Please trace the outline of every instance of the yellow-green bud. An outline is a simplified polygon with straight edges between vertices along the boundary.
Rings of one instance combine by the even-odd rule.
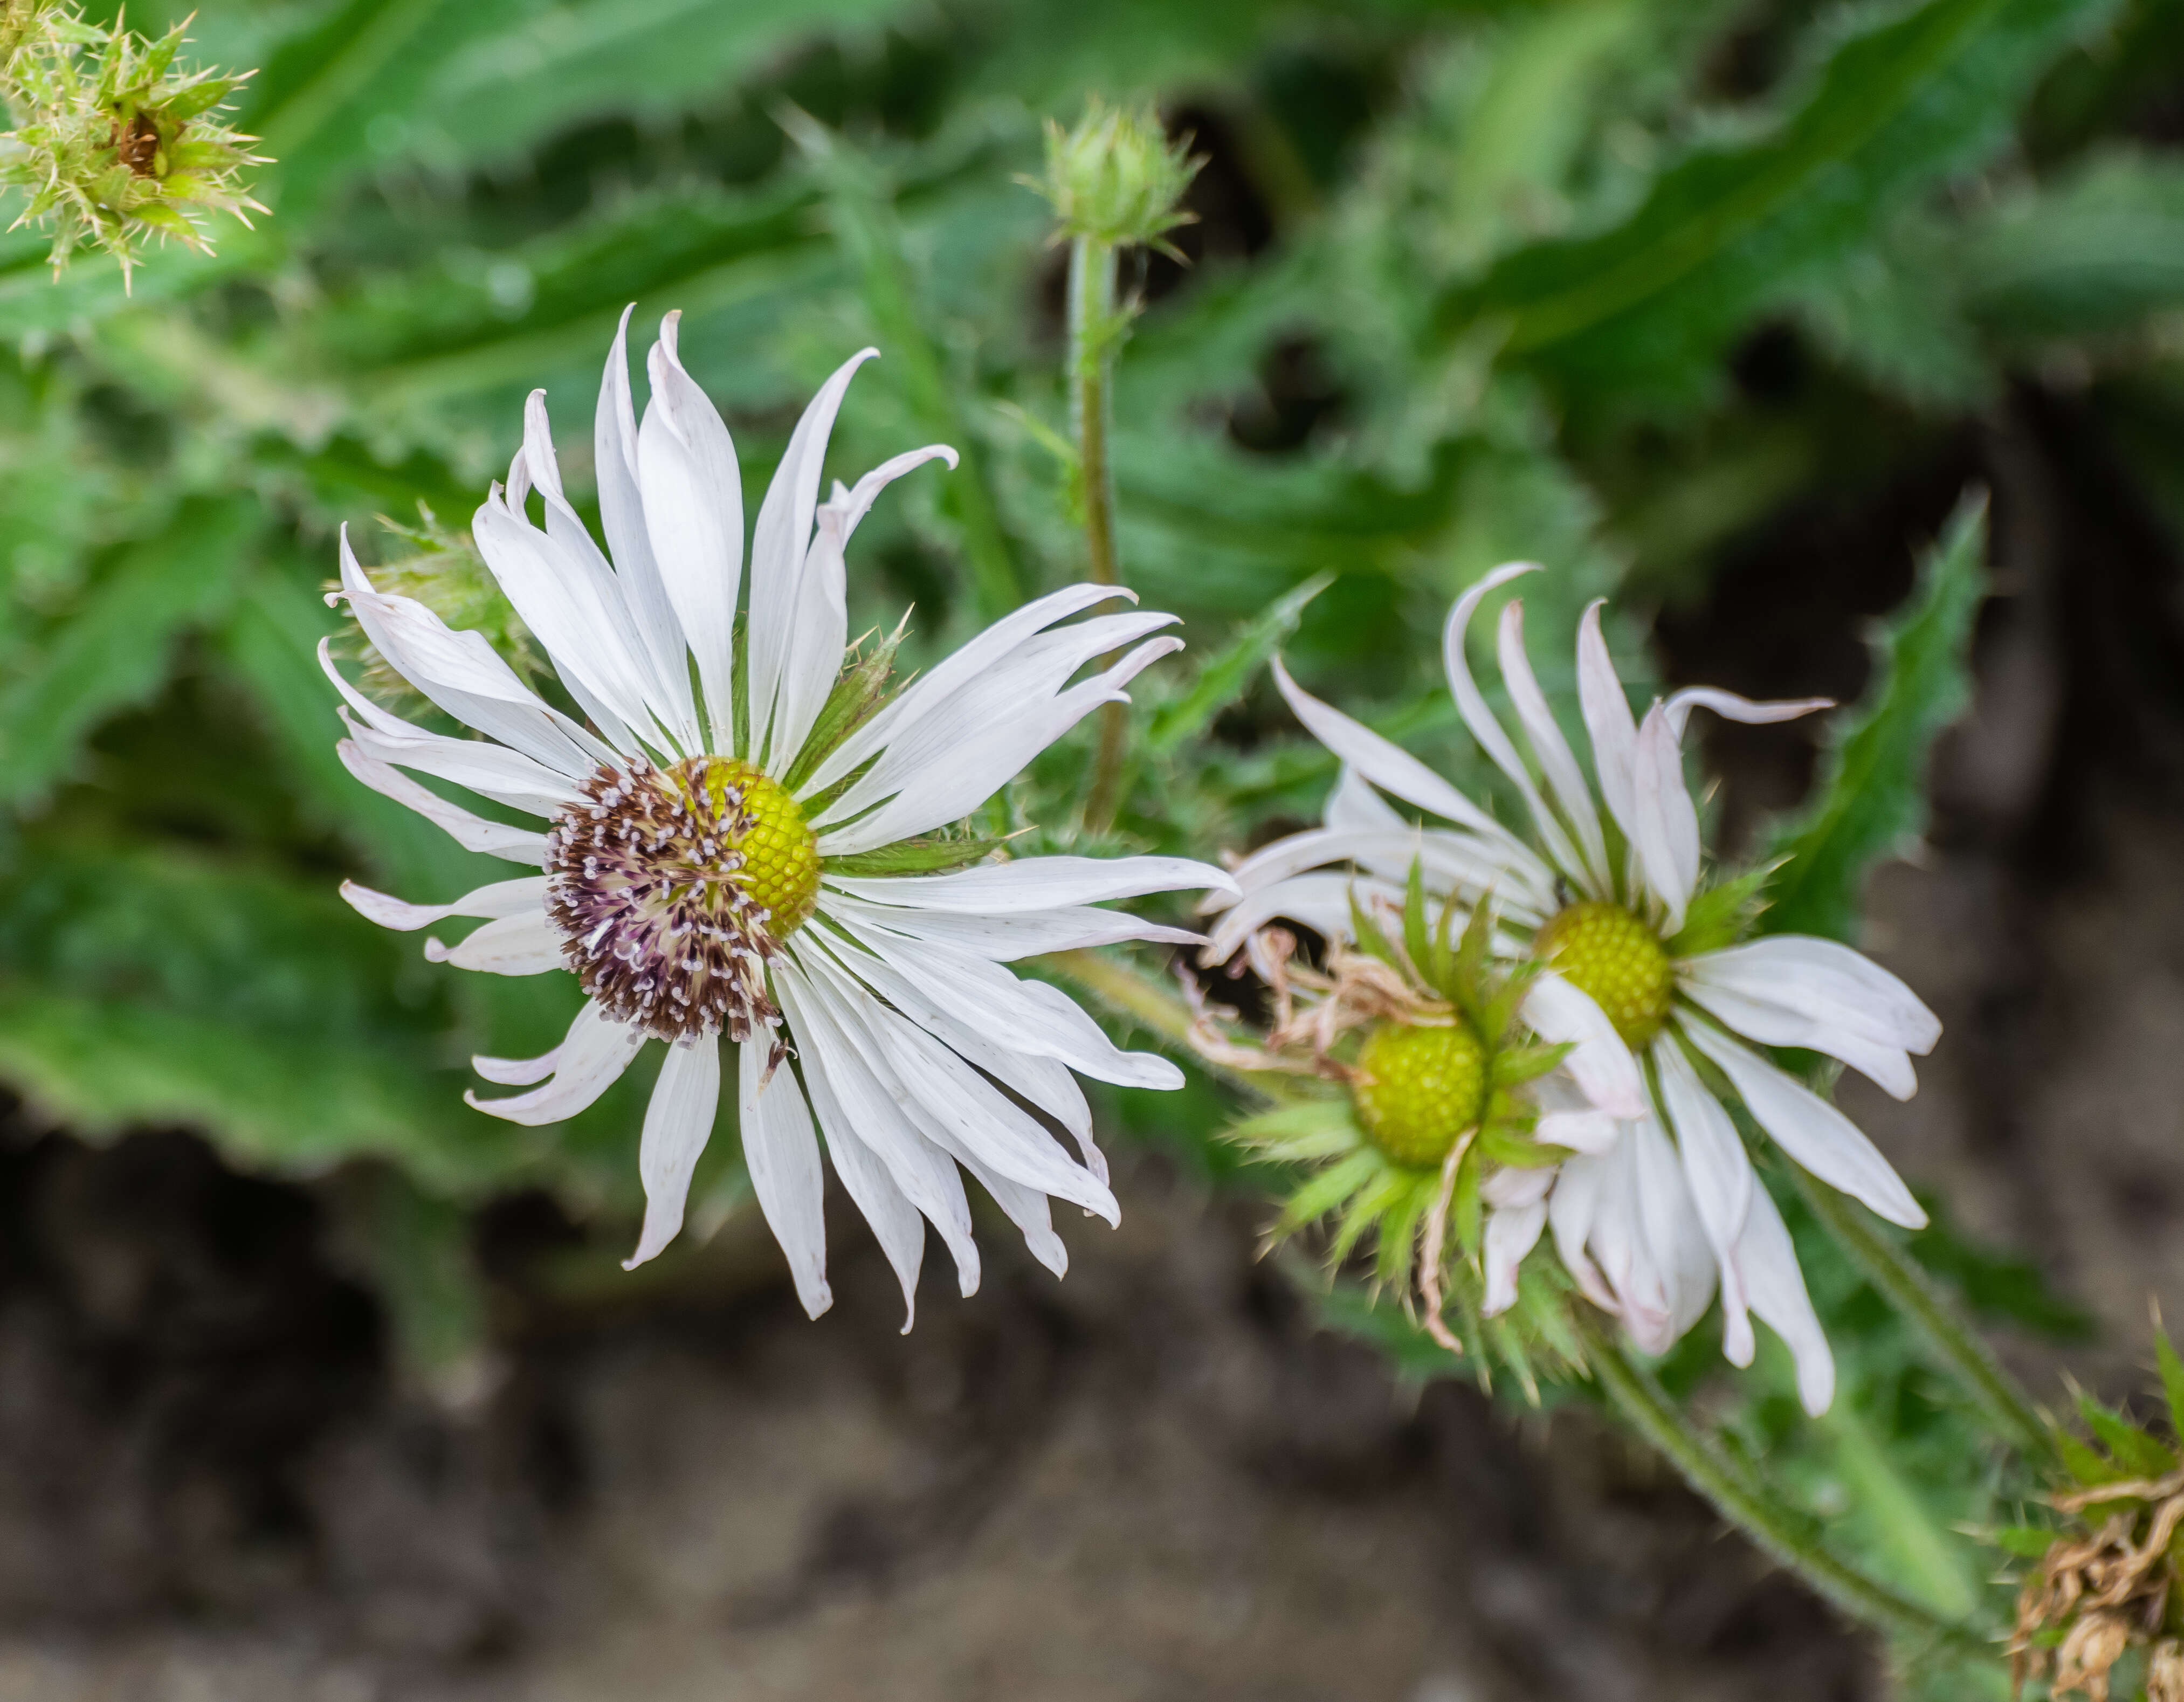
[[[1167,248],[1165,233],[1194,218],[1178,205],[1202,162],[1189,154],[1186,144],[1171,143],[1152,108],[1111,108],[1095,97],[1077,126],[1066,131],[1052,120],[1046,125],[1046,173],[1036,186],[1053,206],[1062,237],[1084,237],[1111,246],[1149,245]]]
[[[1535,943],[1535,954],[1564,979],[1594,999],[1628,1045],[1641,1047],[1656,1036],[1669,1015],[1674,987],[1673,967],[1656,932],[1631,912],[1609,901],[1591,900],[1568,906],[1541,927]]]
[[[1384,1022],[1370,1032],[1359,1054],[1351,1082],[1353,1102],[1368,1141],[1395,1163],[1419,1169],[1440,1165],[1464,1132],[1478,1125],[1485,1105],[1487,1080],[1485,1048],[1468,1024],[1460,1018],[1451,1026],[1427,1026]]]
[[[119,25],[100,31],[81,22],[71,6],[0,0],[0,88],[16,124],[0,157],[0,182],[26,190],[28,202],[17,222],[38,224],[53,234],[52,262],[57,268],[86,242],[115,253],[126,275],[144,239],[172,236],[200,251],[210,246],[200,222],[207,214],[262,210],[242,186],[247,168],[264,162],[248,150],[252,140],[220,123],[216,113],[243,78],[176,67],[184,25],[151,42]]]

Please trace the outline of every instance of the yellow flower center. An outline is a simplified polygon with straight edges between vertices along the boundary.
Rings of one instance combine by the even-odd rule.
[[[733,877],[766,915],[766,932],[777,942],[785,938],[812,915],[819,887],[820,863],[816,838],[798,804],[774,781],[746,762],[713,757],[689,765],[700,770],[690,776],[717,816],[727,815],[729,793],[741,791],[741,832],[731,832],[727,843],[744,860]]]
[[[1625,1043],[1634,1048],[1644,1045],[1658,1032],[1669,1014],[1674,985],[1672,964],[1657,933],[1632,912],[1611,902],[1593,899],[1570,905],[1552,917],[1540,931],[1534,945],[1539,957],[1597,1004]]]
[[[1353,1102],[1369,1142],[1390,1159],[1402,1165],[1427,1169],[1440,1164],[1461,1134],[1479,1123],[1486,1096],[1486,1050],[1470,1027],[1461,1021],[1446,1028],[1384,1022],[1371,1032],[1360,1052],[1351,1084]]]

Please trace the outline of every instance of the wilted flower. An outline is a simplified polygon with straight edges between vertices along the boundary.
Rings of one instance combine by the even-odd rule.
[[[481,635],[452,630],[420,602],[375,590],[343,543],[343,592],[370,641],[406,681],[483,739],[448,738],[398,719],[332,673],[348,703],[343,759],[359,780],[435,820],[465,845],[543,870],[437,905],[414,905],[348,885],[350,902],[384,926],[416,929],[457,915],[489,920],[452,948],[429,941],[427,956],[494,974],[573,971],[588,998],[562,1044],[536,1060],[476,1060],[487,1079],[531,1091],[472,1104],[526,1125],[564,1120],[593,1103],[651,1037],[668,1043],[638,1160],[649,1207],[632,1264],[655,1255],[679,1230],[691,1173],[715,1121],[724,1040],[734,1045],[740,1131],[755,1191],[811,1313],[828,1305],[816,1118],[838,1176],[873,1229],[911,1301],[929,1218],[951,1250],[967,1294],[980,1269],[961,1171],[974,1176],[1057,1273],[1067,1256],[1048,1220],[1050,1196],[1116,1219],[1086,1102],[1070,1071],[1142,1087],[1180,1085],[1172,1063],[1119,1050],[1065,994],[1003,967],[1026,956],[1131,938],[1195,938],[1095,906],[1106,899],[1228,882],[1217,870],[1173,858],[987,859],[994,841],[931,836],[960,820],[1154,659],[1179,648],[1164,614],[1115,614],[1058,624],[1128,592],[1079,585],[1006,617],[897,693],[886,687],[892,641],[862,656],[847,644],[844,547],[890,481],[953,451],[937,446],[902,453],[821,503],[821,465],[838,408],[867,349],[841,366],[802,415],[757,515],[744,585],[742,485],[727,428],[678,360],[673,314],[650,353],[651,403],[638,424],[627,372],[626,317],[608,363],[595,424],[596,468],[609,560],[564,498],[541,392],[530,398],[523,446],[474,521],[482,558],[588,720],[582,724],[534,696]],[[547,820],[543,832],[482,820],[397,771],[408,767]],[[1046,1131],[1040,1113],[1074,1136],[1080,1163]],[[1119,650],[1123,659],[1072,685],[1085,665]]]
[[[114,253],[127,276],[145,238],[175,238],[202,252],[211,246],[202,221],[208,214],[228,213],[248,223],[248,212],[265,210],[242,186],[248,168],[265,162],[249,150],[254,140],[220,123],[216,112],[246,77],[176,66],[187,20],[152,42],[118,24],[103,31],[84,25],[70,7],[16,4],[0,17],[0,86],[17,123],[0,158],[0,181],[26,190],[29,201],[15,224],[34,223],[53,233],[52,263],[57,269],[86,242]]]
[[[1434,892],[1472,904],[1490,893],[1511,943],[1546,965],[1525,998],[1524,1017],[1543,1037],[1574,1043],[1568,1067],[1596,1103],[1626,1119],[1612,1147],[1563,1165],[1544,1209],[1526,1205],[1526,1231],[1551,1226],[1560,1257],[1590,1298],[1618,1316],[1641,1349],[1663,1352],[1704,1314],[1719,1280],[1727,1356],[1750,1363],[1754,1311],[1792,1348],[1803,1404],[1817,1413],[1832,1399],[1834,1365],[1780,1215],[1756,1176],[1725,1102],[1740,1099],[1756,1123],[1810,1173],[1900,1225],[1921,1226],[1925,1215],[1887,1162],[1847,1117],[1748,1045],[1808,1047],[1848,1063],[1898,1099],[1916,1090],[1909,1054],[1931,1050],[1940,1024],[1903,982],[1846,945],[1781,934],[1741,943],[1756,880],[1702,883],[1697,813],[1682,771],[1680,737],[1695,707],[1751,723],[1781,720],[1825,706],[1817,700],[1759,704],[1711,687],[1678,692],[1635,721],[1601,633],[1597,603],[1586,613],[1577,648],[1579,689],[1598,782],[1597,797],[1551,713],[1524,654],[1520,603],[1504,609],[1497,642],[1502,679],[1534,759],[1529,765],[1480,694],[1464,652],[1468,620],[1485,594],[1534,566],[1513,563],[1493,571],[1456,602],[1445,630],[1445,659],[1454,700],[1475,738],[1528,804],[1535,831],[1529,843],[1405,752],[1299,689],[1276,663],[1279,685],[1299,717],[1346,765],[1323,829],[1276,841],[1234,870],[1245,897],[1211,896],[1205,908],[1225,909],[1206,955],[1219,961],[1268,919],[1284,915],[1337,937],[1349,927],[1353,893],[1388,898],[1415,859]],[[1384,803],[1373,787],[1453,825],[1422,829]]]
[[[1268,1235],[1269,1245],[1324,1217],[1334,1221],[1326,1254],[1334,1265],[1371,1238],[1379,1282],[1420,1303],[1424,1328],[1452,1353],[1464,1349],[1445,1320],[1450,1286],[1469,1331],[1518,1304],[1520,1265],[1531,1242],[1512,1234],[1527,1207],[1541,1204],[1556,1163],[1573,1150],[1605,1149],[1618,1136],[1614,1119],[1594,1108],[1561,1066],[1568,1047],[1540,1043],[1518,1017],[1536,964],[1502,968],[1493,959],[1491,909],[1482,904],[1463,919],[1456,903],[1427,904],[1420,865],[1414,862],[1402,907],[1356,908],[1346,935],[1330,943],[1324,970],[1296,960],[1295,937],[1275,926],[1254,933],[1245,949],[1274,998],[1274,1015],[1260,1046],[1242,1045],[1201,998],[1193,1038],[1207,1057],[1235,1068],[1304,1077],[1284,1104],[1230,1130],[1230,1139],[1303,1173]],[[1533,1349],[1574,1362],[1579,1352],[1557,1289],[1526,1292],[1520,1329],[1497,1326],[1491,1345],[1529,1381]]]

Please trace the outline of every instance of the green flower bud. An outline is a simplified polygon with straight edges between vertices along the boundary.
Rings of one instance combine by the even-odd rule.
[[[1075,128],[1066,131],[1054,120],[1047,121],[1045,176],[1034,184],[1055,208],[1061,237],[1083,238],[1114,247],[1141,244],[1174,253],[1164,234],[1195,218],[1178,205],[1204,160],[1189,155],[1187,144],[1171,143],[1152,108],[1111,108],[1095,97]]]
[[[208,214],[264,211],[242,186],[248,168],[265,162],[248,150],[253,139],[222,125],[216,114],[243,78],[176,66],[184,25],[151,42],[119,25],[102,31],[82,23],[70,8],[30,0],[0,0],[0,88],[18,123],[0,152],[0,182],[26,190],[29,201],[15,224],[35,223],[52,234],[51,261],[57,269],[86,243],[115,253],[127,275],[145,239],[173,237],[201,252],[210,248],[202,222]]]

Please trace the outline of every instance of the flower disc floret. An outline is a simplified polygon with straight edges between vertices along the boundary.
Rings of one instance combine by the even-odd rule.
[[[1536,954],[1565,980],[1593,999],[1626,1043],[1634,1048],[1643,1046],[1658,1033],[1670,1013],[1674,984],[1672,964],[1657,932],[1626,908],[1606,900],[1590,900],[1570,905],[1557,914],[1541,928],[1535,942]]]
[[[582,785],[583,801],[562,812],[549,833],[547,915],[563,937],[563,953],[587,992],[612,1016],[669,1041],[725,1034],[740,1043],[756,1025],[780,1016],[767,987],[765,964],[815,909],[820,875],[816,837],[794,800],[764,773],[738,760],[705,756],[663,769],[640,759],[621,770],[601,767]]]
[[[1368,1140],[1390,1160],[1401,1165],[1426,1169],[1440,1164],[1464,1132],[1478,1126],[1486,1099],[1486,1049],[1468,1025],[1459,1019],[1449,1026],[1430,1026],[1386,1021],[1369,1033],[1358,1055],[1351,1083],[1352,1099]]]

